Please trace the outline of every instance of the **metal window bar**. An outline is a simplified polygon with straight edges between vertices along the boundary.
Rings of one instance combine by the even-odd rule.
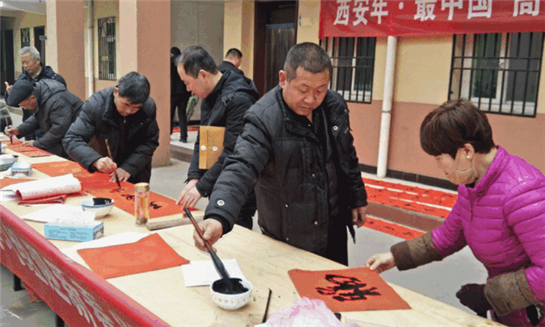
[[[29,46],[30,46],[30,28],[22,28],[21,31],[21,48],[23,48]]]
[[[454,35],[451,68],[448,99],[464,97],[473,101],[481,110],[496,114],[530,117],[536,117],[538,95],[545,37],[545,32],[529,32],[525,33],[493,34]]]
[[[104,80],[116,80],[116,30],[115,17],[107,17],[105,18],[98,19],[98,32],[99,54],[99,79]]]
[[[357,38],[337,37],[332,38],[325,38],[320,41],[320,45],[327,51],[332,60],[333,72],[331,77],[330,88],[342,95],[345,100],[349,102],[366,103],[371,103],[374,69],[376,38],[366,37]]]

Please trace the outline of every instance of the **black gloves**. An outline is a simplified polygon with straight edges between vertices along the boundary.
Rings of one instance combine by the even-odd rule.
[[[485,285],[481,284],[466,284],[456,293],[456,297],[460,300],[461,303],[477,313],[480,316],[486,318],[486,314],[488,310],[492,310],[492,308],[488,302],[485,296],[484,291]]]

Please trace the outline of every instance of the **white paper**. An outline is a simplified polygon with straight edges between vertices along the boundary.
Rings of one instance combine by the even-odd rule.
[[[10,185],[2,188],[2,192],[8,192],[18,193],[21,195],[21,199],[25,200],[57,195],[80,192],[82,189],[81,185],[78,179],[71,174],[66,175],[37,180]]]
[[[217,272],[213,263],[212,260],[207,260],[203,261],[192,261],[188,264],[181,265],[183,273],[186,287],[201,286],[206,286],[221,278]],[[236,260],[236,259],[221,260],[231,278],[239,278],[243,280],[246,280]]]
[[[95,216],[94,212],[83,211],[80,206],[65,205],[57,204],[56,205],[52,205],[47,208],[33,212],[22,217],[23,219],[47,223],[51,222],[64,223],[71,225],[86,225],[94,222]]]

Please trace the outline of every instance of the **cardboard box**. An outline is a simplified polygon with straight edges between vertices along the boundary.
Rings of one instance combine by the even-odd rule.
[[[60,223],[56,222],[48,223],[44,226],[45,237],[49,239],[63,240],[74,241],[89,241],[100,238],[104,233],[104,223],[102,222],[94,221],[93,223],[86,225],[73,225],[64,223]]]
[[[225,131],[225,127],[207,126],[200,126],[199,135],[200,139],[199,160],[199,169],[210,169],[215,163],[221,154],[223,150],[224,135]]]

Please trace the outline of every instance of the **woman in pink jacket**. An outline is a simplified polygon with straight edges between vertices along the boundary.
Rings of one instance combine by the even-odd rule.
[[[458,186],[458,200],[442,226],[420,237],[391,246],[391,252],[372,256],[365,264],[372,270],[382,272],[396,266],[401,271],[443,259],[468,245],[478,260],[483,263],[489,274],[486,284],[466,284],[455,294],[463,304],[485,318],[487,311],[492,310],[492,319],[513,327],[537,326],[545,327],[545,320],[543,306],[545,299],[545,176],[538,169],[516,156],[509,153],[503,148],[494,144],[490,125],[485,114],[469,101],[461,99],[447,102],[427,115],[421,125],[420,134],[421,145],[424,151],[435,158],[439,167],[450,181]]]

